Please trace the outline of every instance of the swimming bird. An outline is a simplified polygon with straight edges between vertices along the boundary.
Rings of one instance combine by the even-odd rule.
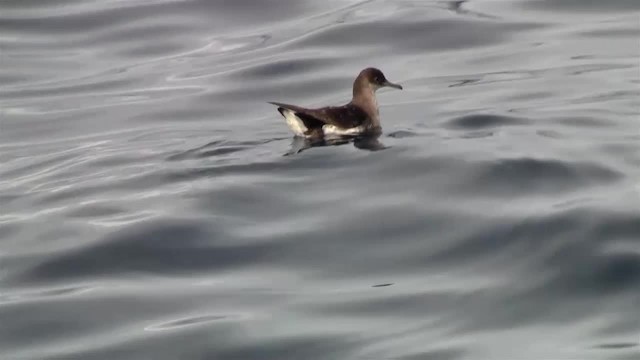
[[[311,109],[298,106],[275,102],[269,103],[278,106],[278,110],[285,119],[286,123],[296,136],[308,138],[321,138],[332,135],[343,136],[356,135],[371,132],[380,131],[380,123],[378,105],[375,94],[377,90],[383,87],[389,87],[402,90],[402,86],[388,81],[383,73],[378,69],[370,67],[361,71],[355,80],[353,86],[353,96],[350,102],[342,106]]]

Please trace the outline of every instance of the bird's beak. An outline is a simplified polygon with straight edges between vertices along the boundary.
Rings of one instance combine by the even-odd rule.
[[[384,84],[384,86],[393,88],[401,90],[404,88],[399,84],[397,84],[387,81]]]

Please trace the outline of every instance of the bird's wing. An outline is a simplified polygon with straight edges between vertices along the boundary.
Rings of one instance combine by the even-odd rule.
[[[309,129],[320,127],[326,124],[333,125],[340,128],[350,128],[358,126],[365,122],[368,116],[363,110],[351,103],[343,106],[335,107],[328,107],[316,109],[309,109],[287,104],[274,102],[269,102],[281,108],[291,110],[300,118]]]

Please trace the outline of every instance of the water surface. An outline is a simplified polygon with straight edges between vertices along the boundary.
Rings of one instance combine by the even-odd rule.
[[[0,147],[0,344],[3,359],[552,359],[637,359],[640,353],[640,5],[636,0],[594,1],[562,0],[474,1],[113,0],[0,1]],[[384,133],[375,142],[360,141],[308,148],[292,137],[270,100],[312,106],[347,103],[354,76],[364,67],[376,66],[406,90],[378,92]]]

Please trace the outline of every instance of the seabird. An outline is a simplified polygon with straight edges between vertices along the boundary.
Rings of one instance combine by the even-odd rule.
[[[351,101],[343,106],[309,109],[298,106],[275,102],[269,102],[277,106],[279,111],[285,119],[287,124],[295,135],[308,138],[321,138],[332,135],[342,136],[355,135],[371,132],[380,131],[380,123],[378,107],[375,92],[382,87],[390,87],[398,89],[402,89],[401,85],[389,82],[381,71],[375,68],[366,68],[360,72],[353,84],[353,97]]]

